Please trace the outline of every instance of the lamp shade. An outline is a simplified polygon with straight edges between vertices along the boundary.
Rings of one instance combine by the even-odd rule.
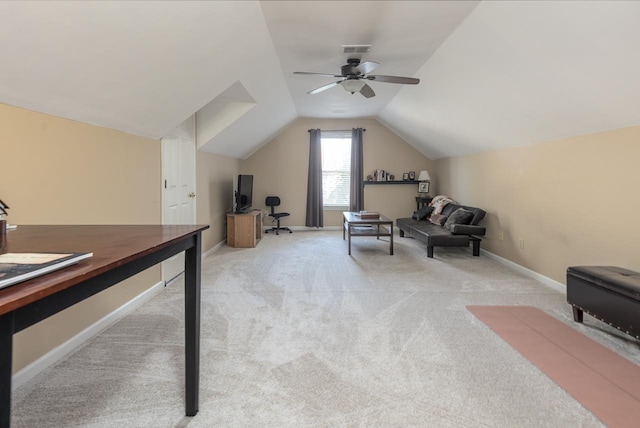
[[[418,181],[430,181],[431,178],[428,172],[429,171],[423,170],[419,172]]]

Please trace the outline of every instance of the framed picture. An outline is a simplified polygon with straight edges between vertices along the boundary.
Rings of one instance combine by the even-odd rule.
[[[409,173],[403,173],[403,180],[408,181],[409,179]]]
[[[418,188],[418,192],[421,193],[428,193],[429,191],[429,182],[420,182]]]
[[[415,171],[411,171],[407,174],[409,174],[409,180],[415,180]]]

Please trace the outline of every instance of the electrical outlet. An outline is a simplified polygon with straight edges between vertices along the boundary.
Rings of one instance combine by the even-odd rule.
[[[504,234],[501,230],[498,235],[498,237],[499,241],[503,241],[504,239]]]
[[[524,243],[524,238],[520,238],[519,241],[519,245],[521,249],[524,249],[525,248]]]

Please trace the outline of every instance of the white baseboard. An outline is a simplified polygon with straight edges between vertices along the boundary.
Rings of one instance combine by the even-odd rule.
[[[334,226],[318,227],[296,226],[286,226],[288,227],[293,231],[338,231],[342,230],[342,226]],[[270,230],[272,226],[263,226],[263,232],[266,230]]]
[[[156,284],[115,310],[85,329],[62,344],[53,349],[20,370],[12,376],[12,389],[14,390],[23,385],[42,371],[51,366],[72,352],[85,342],[100,333],[119,320],[147,301],[157,293],[164,288],[164,282],[161,281]]]
[[[203,253],[201,258],[204,259],[217,251],[221,248],[225,246],[226,246],[226,239],[225,239],[204,253]]]
[[[540,282],[546,286],[565,295],[566,295],[566,289],[565,285],[561,283],[511,261],[502,257],[496,255],[483,249],[480,250],[484,255],[516,270],[523,274]]]

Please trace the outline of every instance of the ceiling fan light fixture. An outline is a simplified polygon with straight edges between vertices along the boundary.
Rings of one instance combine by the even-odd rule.
[[[339,84],[348,92],[352,94],[358,92],[366,98],[375,97],[375,92],[365,81],[375,81],[399,84],[418,84],[420,79],[400,76],[376,75],[370,75],[369,73],[379,66],[379,63],[370,61],[363,62],[358,58],[347,58],[347,64],[340,67],[340,74],[335,74],[299,71],[295,71],[294,74],[309,75],[318,75],[328,77],[340,78],[341,79],[307,92],[307,94],[316,94],[329,89]]]
[[[360,92],[363,87],[364,87],[366,83],[358,79],[349,79],[342,81],[341,84],[346,91],[351,93],[353,94],[356,92]]]

